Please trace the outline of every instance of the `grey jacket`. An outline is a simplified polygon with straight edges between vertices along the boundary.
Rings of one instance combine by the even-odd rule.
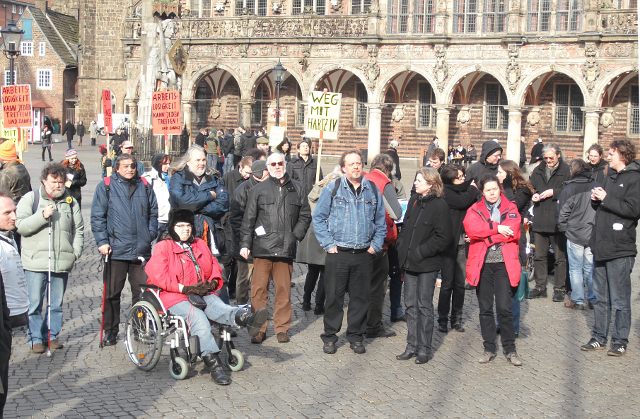
[[[590,173],[583,173],[578,175],[574,178],[565,182],[559,198],[558,230],[565,233],[566,238],[573,243],[586,247],[588,247],[591,236],[595,218],[595,210],[592,206],[591,199],[591,190],[594,185]]]
[[[81,256],[84,243],[84,223],[78,203],[67,191],[59,198],[52,201],[43,190],[42,186],[35,193],[40,193],[40,198],[37,210],[33,213],[34,192],[27,193],[18,204],[16,213],[17,219],[16,223],[18,232],[22,237],[22,261],[25,270],[40,272],[47,272],[49,268],[49,244],[50,238],[52,243],[51,272],[61,273],[70,272],[76,260]],[[49,221],[43,217],[42,210],[51,203],[55,204],[56,210],[51,217],[51,239],[49,235]]]

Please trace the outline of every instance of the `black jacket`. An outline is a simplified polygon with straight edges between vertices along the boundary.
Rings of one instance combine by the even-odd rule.
[[[396,149],[392,148],[387,149],[384,153],[388,155],[393,159],[394,163],[394,169],[392,173],[392,174],[397,180],[401,180],[401,172],[400,165],[399,156]]]
[[[234,249],[232,249],[234,255],[238,255],[240,248],[236,248],[240,241],[241,233],[240,233],[245,210],[246,204],[248,198],[249,192],[255,185],[259,183],[252,175],[251,177],[238,185],[234,193],[230,198],[230,223],[233,233]]]
[[[512,180],[510,175],[508,175],[503,182],[503,191],[505,195],[510,201],[515,203],[522,218],[530,218],[528,211],[531,205],[531,198],[533,194],[530,189],[525,186],[519,187],[514,190]]]
[[[296,248],[297,242],[303,239],[311,221],[311,214],[307,197],[303,193],[303,187],[299,182],[291,180],[285,172],[284,184],[272,177],[256,185],[250,190],[241,229],[241,237],[240,248],[250,248],[253,257],[294,259],[296,255]]]
[[[66,135],[68,141],[71,141],[76,133],[76,129],[74,125],[70,122],[67,122],[64,127],[63,130],[62,135]]]
[[[584,172],[578,174],[572,179],[565,182],[564,186],[559,198],[558,230],[565,233],[566,238],[572,242],[585,247],[589,246],[591,236],[595,217],[595,211],[592,206],[591,197],[591,191],[594,185],[590,172]]]
[[[553,189],[553,196],[545,200],[534,203],[532,231],[544,233],[553,233],[557,231],[558,200],[560,196],[564,182],[570,178],[570,167],[560,158],[558,167],[548,180],[546,178],[546,164],[542,163],[537,166],[533,171],[530,177],[530,180],[537,194],[549,189]]]
[[[444,184],[444,199],[449,208],[449,213],[452,235],[453,239],[450,244],[449,249],[457,253],[457,247],[463,228],[462,223],[468,208],[476,202],[480,194],[477,188],[471,185],[471,180],[458,185],[450,184]]]
[[[397,244],[397,248],[399,259],[399,266],[404,270],[411,272],[420,273],[437,271],[442,268],[442,254],[447,248],[453,239],[449,217],[449,209],[444,199],[429,195],[425,197],[414,195],[409,201],[402,228]]]
[[[292,180],[296,180],[302,184],[304,192],[304,196],[306,197],[314,186],[317,167],[317,161],[310,155],[307,161],[296,155],[287,165],[287,170]],[[320,180],[323,178],[322,169],[320,169]]]
[[[490,139],[490,141],[483,142],[479,160],[471,165],[466,172],[466,178],[469,180],[475,180],[476,183],[486,175],[496,175],[498,164],[489,164],[485,161],[487,157],[497,150],[502,150],[502,147],[496,142]]]
[[[237,155],[246,156],[248,150],[252,149],[257,147],[257,137],[252,134],[254,133],[245,132],[240,139],[240,149],[235,150]]]
[[[221,151],[222,153],[225,157],[229,155],[234,153],[234,139],[233,135],[229,134],[226,134],[222,139],[220,142]]]
[[[67,188],[71,196],[76,199],[76,201],[81,205],[81,188],[85,186],[87,182],[86,173],[85,169],[83,164],[78,161],[80,167],[76,168],[69,166],[65,166],[67,174],[73,175],[73,179],[71,182],[71,187]]]
[[[544,143],[538,142],[532,147],[531,152],[530,164],[533,164],[537,162],[541,161],[543,156],[542,151],[544,147]]]
[[[604,187],[605,179],[609,173],[610,169],[609,170],[608,164],[605,160],[601,160],[597,165],[593,165],[589,163],[591,170],[592,177],[595,183],[595,187],[596,186]]]
[[[235,193],[236,188],[245,181],[245,180],[240,173],[238,169],[234,169],[234,170],[226,172],[223,177],[224,184],[227,188],[230,200],[232,199]]]
[[[594,229],[591,239],[591,248],[595,261],[604,261],[624,257],[633,257],[637,254],[636,243],[636,231],[640,214],[640,161],[636,160],[628,165],[618,173],[610,169],[604,188],[607,194],[604,200],[597,206]]]

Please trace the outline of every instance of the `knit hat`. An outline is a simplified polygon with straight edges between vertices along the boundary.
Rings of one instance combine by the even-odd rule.
[[[8,139],[0,144],[0,160],[5,161],[14,161],[18,158],[15,144],[13,140],[8,140]]]
[[[68,149],[65,153],[65,158],[68,159],[72,157],[77,156],[78,153],[77,152],[75,149]]]
[[[176,210],[172,210],[169,215],[168,227],[167,230],[169,235],[172,240],[179,242],[181,241],[174,228],[177,223],[188,223],[192,225],[192,229],[191,236],[187,240],[188,243],[192,242],[194,238],[194,215],[192,211],[181,209]]]
[[[252,163],[252,167],[251,167],[253,175],[259,178],[262,178],[264,170],[268,169],[267,168],[266,165],[266,161],[262,160],[257,160]]]

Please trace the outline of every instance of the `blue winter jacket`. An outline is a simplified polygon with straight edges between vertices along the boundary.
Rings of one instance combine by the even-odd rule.
[[[130,187],[131,183],[115,173],[110,177],[110,189],[108,195],[104,181],[100,182],[96,188],[93,200],[91,214],[91,228],[98,247],[108,243],[112,249],[111,259],[132,261],[142,257],[149,259],[151,255],[151,243],[157,237],[158,218],[158,208],[155,194],[151,185],[145,186],[139,177],[134,178],[135,188]]]

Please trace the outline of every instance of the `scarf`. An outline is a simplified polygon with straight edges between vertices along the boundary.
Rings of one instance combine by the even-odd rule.
[[[493,204],[491,204],[485,200],[485,204],[489,212],[491,221],[492,221],[499,224],[501,220],[500,212],[500,208],[501,198],[497,198],[499,199]],[[499,246],[494,244],[495,245],[491,246],[491,250],[496,250]]]

